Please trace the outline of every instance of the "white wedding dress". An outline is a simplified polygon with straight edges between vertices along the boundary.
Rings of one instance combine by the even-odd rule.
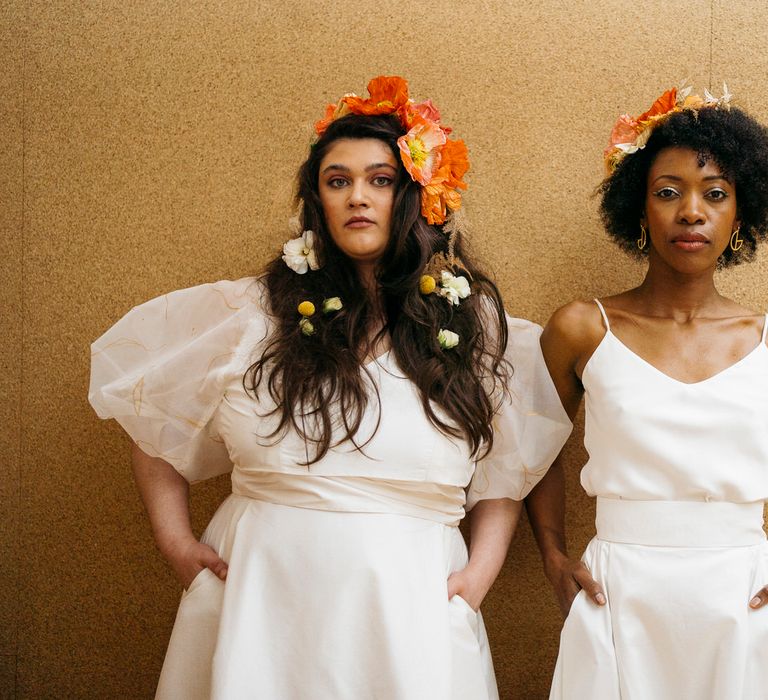
[[[704,381],[689,384],[672,379],[634,353],[612,334],[604,309],[598,302],[606,327],[606,334],[581,375],[586,394],[585,444],[590,458],[580,477],[587,494],[597,497],[597,534],[582,557],[594,577],[605,589],[607,604],[598,608],[582,590],[576,597],[561,634],[561,644],[550,700],[758,700],[768,698],[768,609],[753,611],[747,603],[768,581],[768,547],[763,529],[763,505],[768,496],[768,348],[765,344],[766,326],[760,343],[746,357]]]
[[[511,398],[496,418],[494,452],[475,465],[464,443],[449,440],[426,419],[416,389],[400,372],[391,352],[366,365],[381,394],[380,425],[373,409],[366,416],[359,435],[372,438],[362,453],[343,443],[307,469],[305,445],[293,431],[275,443],[264,439],[275,423],[259,415],[272,406],[266,398],[256,401],[243,390],[243,375],[270,329],[258,279],[243,279],[174,292],[135,308],[94,344],[90,399],[100,417],[115,417],[146,453],[164,458],[191,482],[232,470],[232,493],[220,506],[202,537],[230,564],[226,584],[204,569],[182,597],[157,692],[161,700],[244,700],[490,700],[498,697],[483,621],[459,596],[447,600],[447,576],[467,564],[467,550],[457,526],[468,506],[484,498],[523,498],[555,458],[571,427],[548,376],[538,347],[539,327],[523,320],[509,320],[509,358],[514,366]]]

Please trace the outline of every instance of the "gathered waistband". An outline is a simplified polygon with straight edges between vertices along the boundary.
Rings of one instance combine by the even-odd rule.
[[[327,511],[345,512],[397,514],[431,520],[445,525],[456,526],[464,515],[465,492],[462,487],[428,482],[415,482],[356,477],[291,474],[280,472],[235,470],[232,475],[232,489],[234,494],[279,505]]]
[[[763,530],[763,503],[736,503],[717,501],[644,501],[604,498],[598,497],[596,515],[597,539],[613,542],[654,546],[689,547],[748,546],[765,542],[766,536]]]

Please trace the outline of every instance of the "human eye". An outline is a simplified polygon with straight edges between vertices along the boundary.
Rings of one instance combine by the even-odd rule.
[[[729,196],[727,192],[723,189],[718,187],[710,190],[706,193],[707,198],[713,201],[721,201],[725,199]]]
[[[344,187],[347,183],[346,178],[339,176],[333,176],[327,180],[327,183],[330,188],[337,189]]]
[[[669,199],[673,198],[679,194],[674,188],[669,186],[665,186],[653,192],[653,195],[661,199]]]
[[[385,187],[391,185],[394,181],[392,177],[387,175],[377,175],[372,179],[372,183],[377,186],[381,187]]]

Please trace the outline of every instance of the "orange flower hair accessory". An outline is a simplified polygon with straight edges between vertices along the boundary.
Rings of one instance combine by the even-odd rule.
[[[375,115],[396,115],[406,133],[397,140],[403,165],[413,180],[422,185],[421,212],[429,224],[440,225],[445,223],[449,213],[461,208],[461,195],[459,191],[468,188],[462,178],[469,168],[468,151],[463,141],[447,138],[452,130],[440,123],[440,112],[430,100],[417,103],[409,98],[407,81],[399,76],[380,76],[371,80],[368,85],[369,98],[363,98],[353,94],[347,94],[336,103],[327,105],[325,116],[315,124],[316,133],[321,136],[332,122],[348,114]]]
[[[705,89],[703,98],[698,95],[692,95],[692,86],[683,86],[665,91],[653,104],[650,109],[637,117],[632,117],[627,114],[621,115],[613,127],[609,140],[609,144],[604,152],[607,175],[612,174],[618,165],[626,156],[644,148],[647,143],[654,128],[676,113],[684,110],[697,111],[704,108],[712,108],[729,109],[732,96],[724,83],[724,92],[720,98],[715,98],[709,91]]]

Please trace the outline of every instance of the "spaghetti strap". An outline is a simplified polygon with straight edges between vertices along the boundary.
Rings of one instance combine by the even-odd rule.
[[[765,314],[762,334],[761,339],[761,344],[765,344],[766,340],[768,336],[768,313],[766,314]]]
[[[607,315],[601,302],[597,298],[593,298],[594,302],[595,302],[599,309],[605,325],[606,331],[610,331],[610,326]],[[765,334],[765,329],[764,332]]]

